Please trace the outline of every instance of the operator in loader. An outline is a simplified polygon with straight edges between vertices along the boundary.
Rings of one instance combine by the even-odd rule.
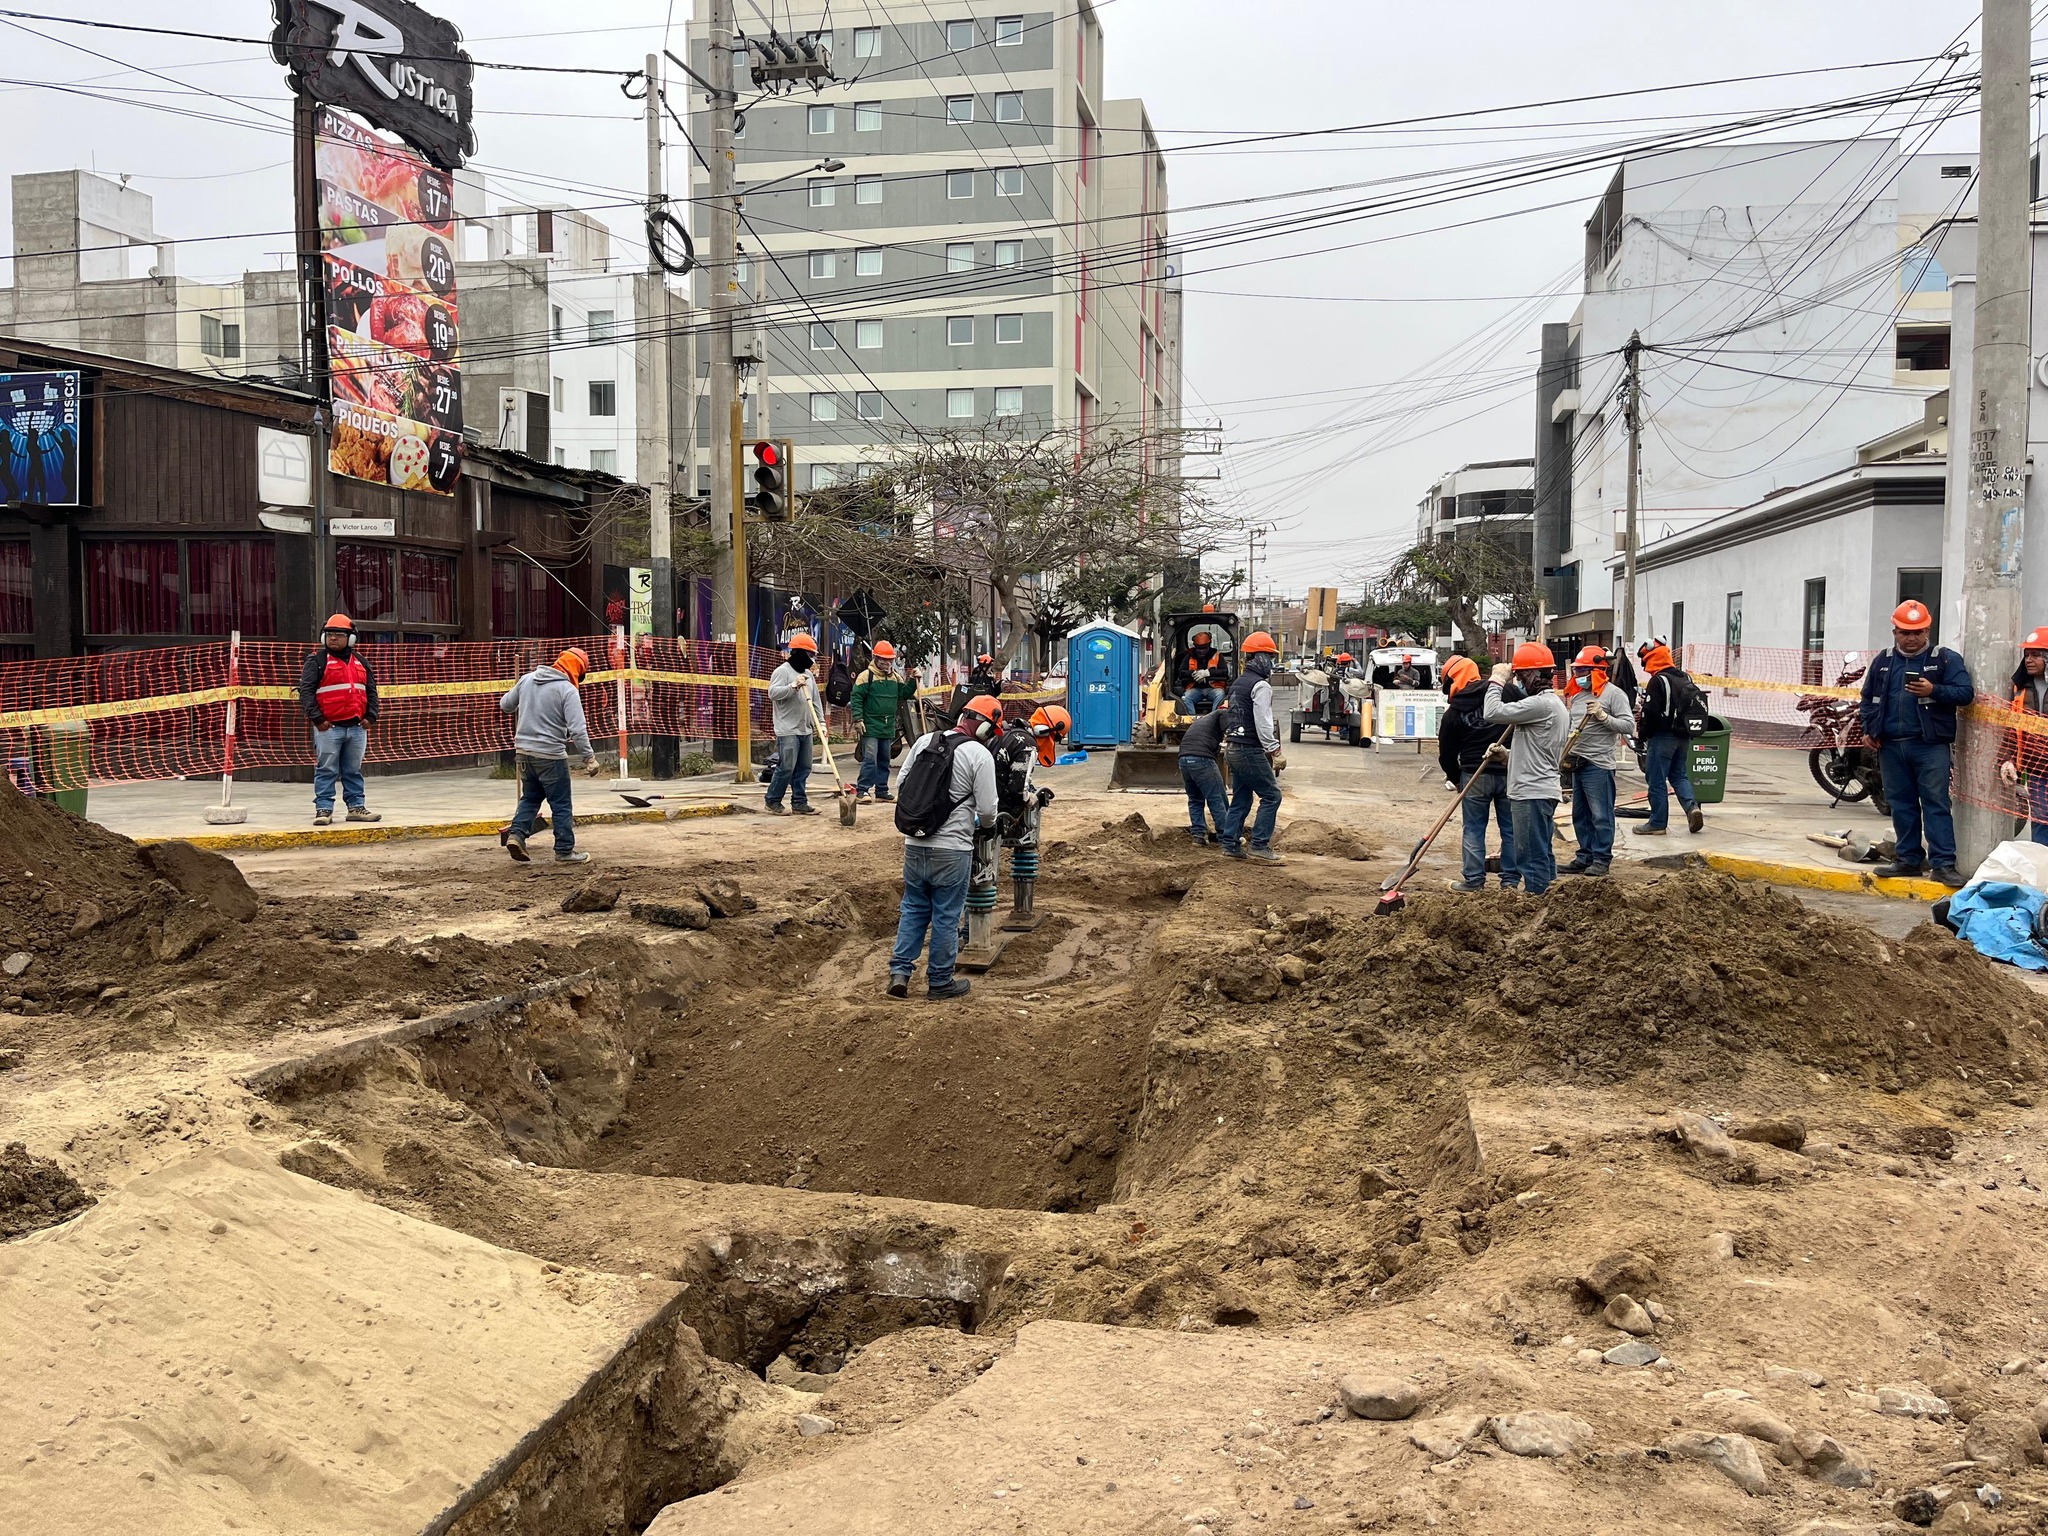
[[[1229,680],[1225,663],[1215,649],[1210,630],[1196,630],[1191,637],[1190,650],[1182,665],[1183,694],[1180,700],[1190,715],[1200,717],[1212,711],[1222,702]]]

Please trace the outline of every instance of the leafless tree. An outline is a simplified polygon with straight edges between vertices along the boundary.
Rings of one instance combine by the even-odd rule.
[[[1487,632],[1482,611],[1488,602],[1501,604],[1509,625],[1528,624],[1534,616],[1536,596],[1531,562],[1511,536],[1482,531],[1459,537],[1446,536],[1423,541],[1400,552],[1368,584],[1370,596],[1382,604],[1440,604],[1471,646],[1481,645]]]

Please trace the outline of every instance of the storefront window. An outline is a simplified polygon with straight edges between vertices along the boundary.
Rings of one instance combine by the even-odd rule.
[[[143,540],[89,540],[84,547],[86,627],[89,634],[115,636],[170,635],[181,633],[179,555],[177,539],[147,539]]]
[[[499,558],[492,561],[493,634],[501,638],[560,638],[570,634],[568,597],[562,585],[566,572],[544,568],[522,559]]]
[[[187,554],[190,601],[190,634],[221,637],[237,630],[248,637],[275,637],[275,548],[269,540],[239,539],[189,540]]]
[[[338,597],[340,609],[359,624],[396,621],[397,616],[396,585],[394,577],[395,550],[387,546],[339,543],[335,552]]]
[[[401,566],[403,601],[403,622],[407,625],[442,625],[452,627],[457,624],[456,601],[456,561],[454,557],[407,549],[401,552]]]
[[[27,636],[33,633],[33,611],[30,546],[28,540],[0,540],[0,636]]]

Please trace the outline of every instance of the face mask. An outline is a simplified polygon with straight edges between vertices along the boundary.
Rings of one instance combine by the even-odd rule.
[[[796,671],[808,671],[813,663],[813,657],[810,652],[800,651],[795,651],[790,654],[789,663]]]

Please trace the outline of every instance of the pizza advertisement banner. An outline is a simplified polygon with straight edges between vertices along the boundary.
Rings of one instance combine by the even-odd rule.
[[[451,176],[329,107],[319,112],[316,151],[333,420],[330,467],[334,473],[408,489],[452,495],[461,464],[462,428],[458,300],[455,277],[456,228]]]

